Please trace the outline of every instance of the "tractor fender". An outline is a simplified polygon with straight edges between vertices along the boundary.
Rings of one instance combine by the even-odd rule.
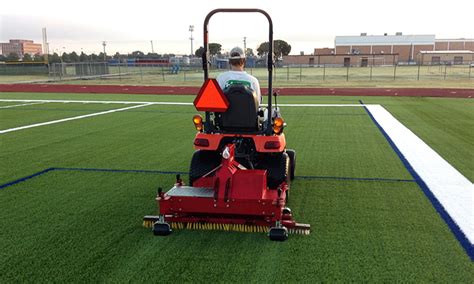
[[[198,132],[195,137],[194,142],[194,148],[197,150],[205,150],[214,151],[218,150],[221,140],[225,137],[237,137],[252,138],[254,142],[255,146],[257,152],[265,153],[278,152],[283,152],[286,147],[286,141],[284,133],[277,135],[269,135],[239,134],[224,134],[220,133],[214,134],[209,134]]]

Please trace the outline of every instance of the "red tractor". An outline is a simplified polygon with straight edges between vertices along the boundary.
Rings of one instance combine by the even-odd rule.
[[[296,152],[287,148],[283,131],[286,125],[277,107],[272,107],[273,37],[273,27],[271,18],[265,11],[257,9],[216,9],[209,13],[204,22],[204,42],[203,65],[205,82],[199,94],[194,102],[197,109],[205,112],[205,120],[199,115],[193,116],[193,122],[197,131],[194,141],[195,151],[191,160],[189,176],[189,186],[185,186],[179,175],[173,188],[165,193],[159,189],[156,199],[159,210],[159,216],[144,216],[144,226],[152,227],[155,235],[168,235],[175,229],[196,229],[253,232],[266,232],[271,240],[286,240],[289,233],[309,234],[311,225],[295,223],[291,210],[286,206],[290,190],[290,182],[294,177],[296,161]],[[256,12],[265,15],[269,22],[268,89],[268,106],[260,108],[255,91],[243,85],[233,85],[222,92],[215,79],[209,79],[208,44],[208,23],[211,16],[219,12]]]

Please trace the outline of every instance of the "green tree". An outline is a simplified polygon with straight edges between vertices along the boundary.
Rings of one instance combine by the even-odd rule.
[[[261,43],[257,49],[257,54],[258,56],[262,56],[268,53],[269,49],[269,44],[268,42],[265,42]]]
[[[98,61],[103,62],[107,60],[107,56],[102,52],[100,52],[98,56]]]
[[[70,53],[69,56],[70,62],[79,62],[79,58],[78,54],[74,51]]]
[[[85,53],[81,51],[81,53],[79,57],[79,61],[82,62],[86,62],[88,61],[88,57]]]
[[[291,51],[291,45],[289,45],[286,41],[282,40],[274,40],[274,51],[275,57],[279,58],[283,55],[288,55]],[[260,45],[257,49],[257,54],[260,56],[267,54],[268,54],[269,48],[269,42],[265,42],[260,44]]]
[[[161,55],[160,55],[156,53],[151,53],[149,52],[146,56],[146,58],[151,59],[157,59],[161,58]]]
[[[29,53],[25,53],[22,60],[24,62],[32,62],[33,60],[33,59]]]
[[[50,57],[49,55],[49,63],[60,63],[61,61],[60,57],[59,56],[55,51]]]
[[[11,53],[9,53],[6,58],[6,61],[19,61],[19,57],[18,54],[17,54],[13,52]]]
[[[143,52],[139,51],[135,51],[131,53],[132,58],[144,58],[145,54]]]
[[[217,43],[209,43],[209,51],[210,55],[214,55],[221,54],[221,51],[222,45]]]
[[[251,57],[255,56],[253,50],[254,49],[248,48],[247,48],[245,52],[246,56],[247,57]]]
[[[33,61],[36,62],[44,62],[45,60],[45,59],[44,55],[40,55],[39,53],[36,53],[33,58]]]
[[[61,57],[63,63],[64,62],[70,62],[70,60],[69,55],[65,52],[64,51]]]
[[[202,55],[204,51],[204,47],[200,46],[202,47],[199,47],[197,50],[196,48],[195,55],[197,57],[202,57]]]
[[[93,53],[90,55],[90,61],[95,62],[103,60],[103,56],[101,60],[99,57],[99,56]]]

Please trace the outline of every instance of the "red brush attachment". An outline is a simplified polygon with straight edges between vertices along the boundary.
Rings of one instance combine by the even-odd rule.
[[[277,221],[282,221],[282,209],[286,205],[285,192],[289,188],[284,182],[279,189],[268,189],[266,179],[266,170],[247,170],[235,160],[235,147],[232,143],[225,147],[222,156],[222,162],[212,177],[202,177],[194,182],[193,187],[183,186],[178,183],[169,191],[157,200],[160,208],[160,214],[165,216],[166,220],[172,222],[217,222],[239,224],[265,225],[270,226]],[[291,220],[283,220],[291,227]]]

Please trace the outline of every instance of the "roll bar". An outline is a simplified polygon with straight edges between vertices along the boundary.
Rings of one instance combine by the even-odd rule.
[[[210,19],[214,14],[219,13],[259,13],[264,15],[267,19],[269,23],[269,50],[267,62],[268,76],[268,109],[267,132],[269,136],[272,132],[272,120],[271,122],[272,114],[272,84],[273,64],[274,66],[273,57],[273,25],[272,20],[269,14],[265,11],[260,9],[246,8],[222,8],[213,10],[207,14],[204,23],[203,36],[204,51],[202,55],[202,59],[204,75],[204,82],[209,78],[209,64],[210,66],[209,57],[208,26]],[[206,111],[206,133],[210,127],[209,122],[210,120],[210,113]]]

